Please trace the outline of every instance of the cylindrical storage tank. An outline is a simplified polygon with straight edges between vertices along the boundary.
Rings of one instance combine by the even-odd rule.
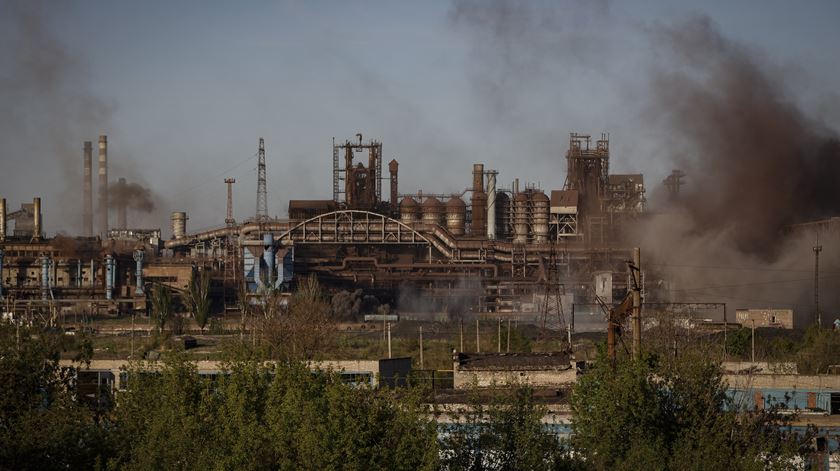
[[[548,242],[549,228],[549,210],[550,202],[548,196],[542,191],[536,191],[531,195],[532,211],[532,224],[535,243],[544,243]]]
[[[400,203],[400,220],[405,224],[411,226],[421,219],[419,214],[420,208],[415,199],[409,196],[402,199]]]
[[[186,236],[186,223],[187,217],[186,212],[173,212],[171,215],[171,225],[173,237],[175,239],[180,239]]]
[[[33,239],[40,240],[42,230],[41,226],[42,222],[41,209],[41,201],[40,197],[36,197],[33,201]]]
[[[513,241],[516,243],[527,243],[528,237],[528,211],[529,199],[528,194],[524,192],[521,192],[514,195],[514,236]]]
[[[446,224],[447,228],[452,235],[459,236],[465,234],[466,205],[460,197],[454,195],[446,202]]]
[[[444,206],[436,197],[429,197],[422,203],[423,213],[423,223],[427,225],[438,225],[442,226],[444,223]]]
[[[512,214],[511,201],[508,193],[502,192],[497,192],[496,195],[495,211],[496,215],[496,237],[501,240],[506,239],[512,234],[508,227],[512,222]]]
[[[486,237],[487,209],[487,195],[482,191],[478,192],[474,191],[472,195],[472,210],[471,235],[475,237]]]

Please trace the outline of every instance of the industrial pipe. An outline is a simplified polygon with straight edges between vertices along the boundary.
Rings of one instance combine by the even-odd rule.
[[[112,293],[114,285],[114,274],[115,270],[114,263],[114,259],[112,255],[108,254],[105,259],[105,266],[106,270],[105,277],[105,282],[106,284],[105,289],[106,299],[110,301],[112,298]]]
[[[35,197],[33,201],[33,240],[41,240],[41,201],[40,197]]]
[[[145,295],[143,287],[143,264],[144,254],[143,250],[135,250],[133,256],[136,263],[136,270],[135,275],[136,283],[135,296],[143,296]]]
[[[273,248],[274,238],[272,233],[265,233],[263,236],[263,240],[264,252],[263,257],[267,267],[268,273],[267,273],[265,285],[270,288],[274,288],[273,277],[274,279],[275,261],[274,251]]]
[[[48,300],[50,279],[49,274],[50,258],[46,255],[41,256],[41,299],[44,301]]]

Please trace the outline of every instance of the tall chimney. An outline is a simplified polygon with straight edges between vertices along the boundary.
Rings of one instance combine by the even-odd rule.
[[[92,141],[84,141],[84,164],[83,187],[83,235],[90,237],[93,235],[93,213],[92,190]]]
[[[6,237],[6,198],[0,198],[0,241],[5,241]]]
[[[484,176],[484,164],[473,164],[473,192],[484,192],[484,186],[483,182]]]
[[[398,209],[398,163],[396,159],[389,162],[390,184],[390,200],[391,210],[395,213]]]
[[[35,197],[33,201],[33,240],[41,240],[41,201],[40,197]]]
[[[124,196],[126,184],[126,179],[122,177],[118,179],[118,185],[119,191],[123,193],[118,196],[116,209],[117,213],[116,215],[117,219],[117,229],[127,229],[127,202]]]
[[[497,172],[493,170],[488,171],[487,186],[487,238],[490,240],[496,240],[496,180]]]
[[[102,237],[106,237],[108,230],[108,207],[109,203],[108,192],[107,146],[107,136],[100,134],[99,141],[99,179],[98,183],[99,187],[99,215],[100,232]]]

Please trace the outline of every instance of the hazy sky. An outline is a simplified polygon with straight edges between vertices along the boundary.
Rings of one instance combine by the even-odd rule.
[[[499,1],[337,2],[92,1],[0,2],[0,192],[12,209],[38,195],[44,198],[46,230],[78,232],[83,142],[108,134],[112,182],[121,175],[150,187],[159,202],[154,215],[131,215],[130,225],[168,228],[168,212],[182,209],[190,214],[189,230],[223,224],[226,194],[223,177],[235,177],[235,216],[240,220],[255,213],[257,138],[266,139],[269,213],[284,217],[289,199],[331,198],[331,138],[351,140],[356,133],[383,141],[386,160],[399,159],[401,191],[454,192],[469,186],[471,165],[477,161],[498,170],[502,187],[516,177],[548,189],[563,187],[568,132],[611,133],[613,171],[645,173],[650,193],[672,168],[673,151],[666,142],[667,127],[651,118],[652,71],[673,66],[650,31],[694,15],[707,15],[724,36],[751,49],[815,121],[840,130],[840,2],[743,1],[739,2],[605,1],[508,2]]]

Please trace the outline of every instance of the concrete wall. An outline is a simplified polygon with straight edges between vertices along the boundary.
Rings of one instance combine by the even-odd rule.
[[[489,387],[493,385],[526,384],[536,387],[555,387],[570,386],[576,382],[576,371],[573,367],[567,370],[527,371],[486,371],[460,370],[456,369],[453,373],[454,387],[458,389],[465,389],[475,385],[479,387]]]
[[[738,309],[736,312],[736,322],[741,324],[745,327],[751,327],[754,320],[756,327],[773,327],[787,329],[793,329],[793,311],[789,309]]]

